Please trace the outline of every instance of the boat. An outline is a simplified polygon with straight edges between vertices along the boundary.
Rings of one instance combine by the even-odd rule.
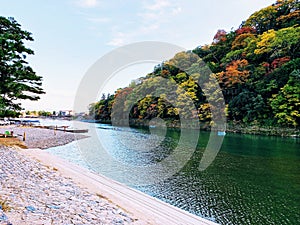
[[[67,132],[74,133],[87,133],[88,131],[88,129],[84,129],[70,128],[57,128],[56,130]]]
[[[10,119],[10,123],[11,122],[15,124],[39,124],[40,122],[40,120],[34,119]]]
[[[218,131],[217,134],[219,136],[225,136],[226,134],[226,132],[224,131]]]

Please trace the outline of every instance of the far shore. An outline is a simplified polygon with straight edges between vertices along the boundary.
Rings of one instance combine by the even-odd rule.
[[[238,123],[228,122],[226,125],[226,132],[230,133],[249,134],[257,135],[272,136],[291,137],[295,137],[300,138],[300,128],[282,127],[271,126],[249,125]],[[181,129],[199,129],[199,125],[201,130],[206,131],[210,131],[211,127],[206,123],[197,123],[193,122],[187,123],[187,127],[180,125],[180,121],[174,120],[166,120],[166,125],[168,128]],[[148,127],[151,120],[137,119],[133,119],[129,121],[130,126],[135,127]],[[91,120],[87,122],[107,124],[112,124],[112,120]],[[119,121],[120,126],[125,125],[123,126],[128,126],[128,122],[124,121]],[[158,124],[153,123],[152,125],[157,126],[161,126]]]

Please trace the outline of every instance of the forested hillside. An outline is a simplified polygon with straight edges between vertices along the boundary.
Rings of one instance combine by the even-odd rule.
[[[157,117],[170,120],[177,120],[184,115],[184,110],[180,112],[182,108],[191,107],[192,115],[199,118],[202,123],[210,124],[211,120],[210,104],[202,89],[194,79],[205,75],[194,73],[193,68],[199,65],[203,59],[213,73],[208,76],[217,79],[222,90],[226,105],[226,113],[229,123],[265,126],[275,126],[299,128],[300,123],[300,4],[298,0],[279,0],[275,3],[252,14],[247,20],[243,21],[238,29],[229,31],[219,30],[213,38],[213,42],[209,45],[200,46],[191,51],[178,53],[173,59],[156,66],[152,72],[125,88],[117,90],[114,95],[105,96],[98,102],[90,105],[90,114],[95,113],[95,119],[102,121],[111,121],[112,106],[118,101],[123,101],[118,110],[114,110],[112,114],[118,114],[130,106],[130,117],[134,119],[151,119]],[[160,78],[164,78],[177,83],[178,88],[173,90],[178,94],[179,101],[176,108],[166,100],[163,89],[156,92],[156,96],[150,95],[145,96],[137,102],[133,102],[132,96],[143,92],[147,89],[159,87]],[[174,66],[174,62],[189,62],[184,71]],[[194,106],[186,106],[186,95],[192,99]],[[202,60],[194,57],[192,53],[198,55]]]

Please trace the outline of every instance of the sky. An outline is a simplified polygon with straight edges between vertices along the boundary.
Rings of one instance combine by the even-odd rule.
[[[186,49],[193,49],[201,45],[210,44],[218,29],[229,31],[236,28],[253,13],[275,2],[275,0],[211,0],[207,1],[199,0],[130,0],[126,1],[116,0],[4,0],[0,0],[0,15],[6,17],[14,17],[23,29],[31,32],[35,42],[25,42],[36,53],[28,58],[29,64],[37,74],[43,77],[43,87],[46,92],[38,102],[22,101],[22,106],[27,110],[41,110],[52,111],[72,109],[77,89],[82,79],[88,70],[99,58],[121,46],[143,41],[159,41],[177,45]],[[104,84],[99,84],[99,93],[113,93],[119,87],[124,87],[134,79],[150,73],[156,63],[145,63],[145,65],[136,65],[118,72],[111,80]],[[85,105],[82,111],[88,110]]]

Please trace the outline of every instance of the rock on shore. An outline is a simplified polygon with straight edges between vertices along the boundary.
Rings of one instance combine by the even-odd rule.
[[[79,187],[69,178],[62,177],[57,169],[48,167],[21,154],[18,149],[0,146],[0,203],[5,200],[9,209],[3,210],[0,206],[0,225],[6,225],[11,224],[15,225],[56,224],[54,225],[66,224],[147,224],[138,220],[108,200],[96,194],[91,194],[86,190]]]
[[[62,224],[128,224],[147,224],[138,220],[124,210],[114,204],[108,199],[106,199],[99,195],[90,193],[76,185],[71,179],[63,177],[56,168],[51,168],[40,163],[21,154],[17,148],[12,148],[0,146],[0,225],[18,225],[53,224],[57,225]],[[39,148],[43,149],[63,145],[81,138],[85,138],[88,136],[64,132],[38,128],[13,126],[8,126],[4,127],[0,127],[0,133],[7,131],[12,131],[22,141],[24,132],[26,133],[26,139],[24,143],[28,148]]]
[[[6,131],[13,131],[14,135],[18,137],[21,140],[23,140],[24,131],[26,135],[25,144],[28,148],[34,148],[47,149],[47,148],[59,146],[64,145],[73,141],[84,138],[86,138],[89,136],[78,134],[70,133],[62,131],[56,131],[48,129],[35,128],[31,127],[13,126],[9,126],[5,127],[0,127],[0,133],[4,133]]]

